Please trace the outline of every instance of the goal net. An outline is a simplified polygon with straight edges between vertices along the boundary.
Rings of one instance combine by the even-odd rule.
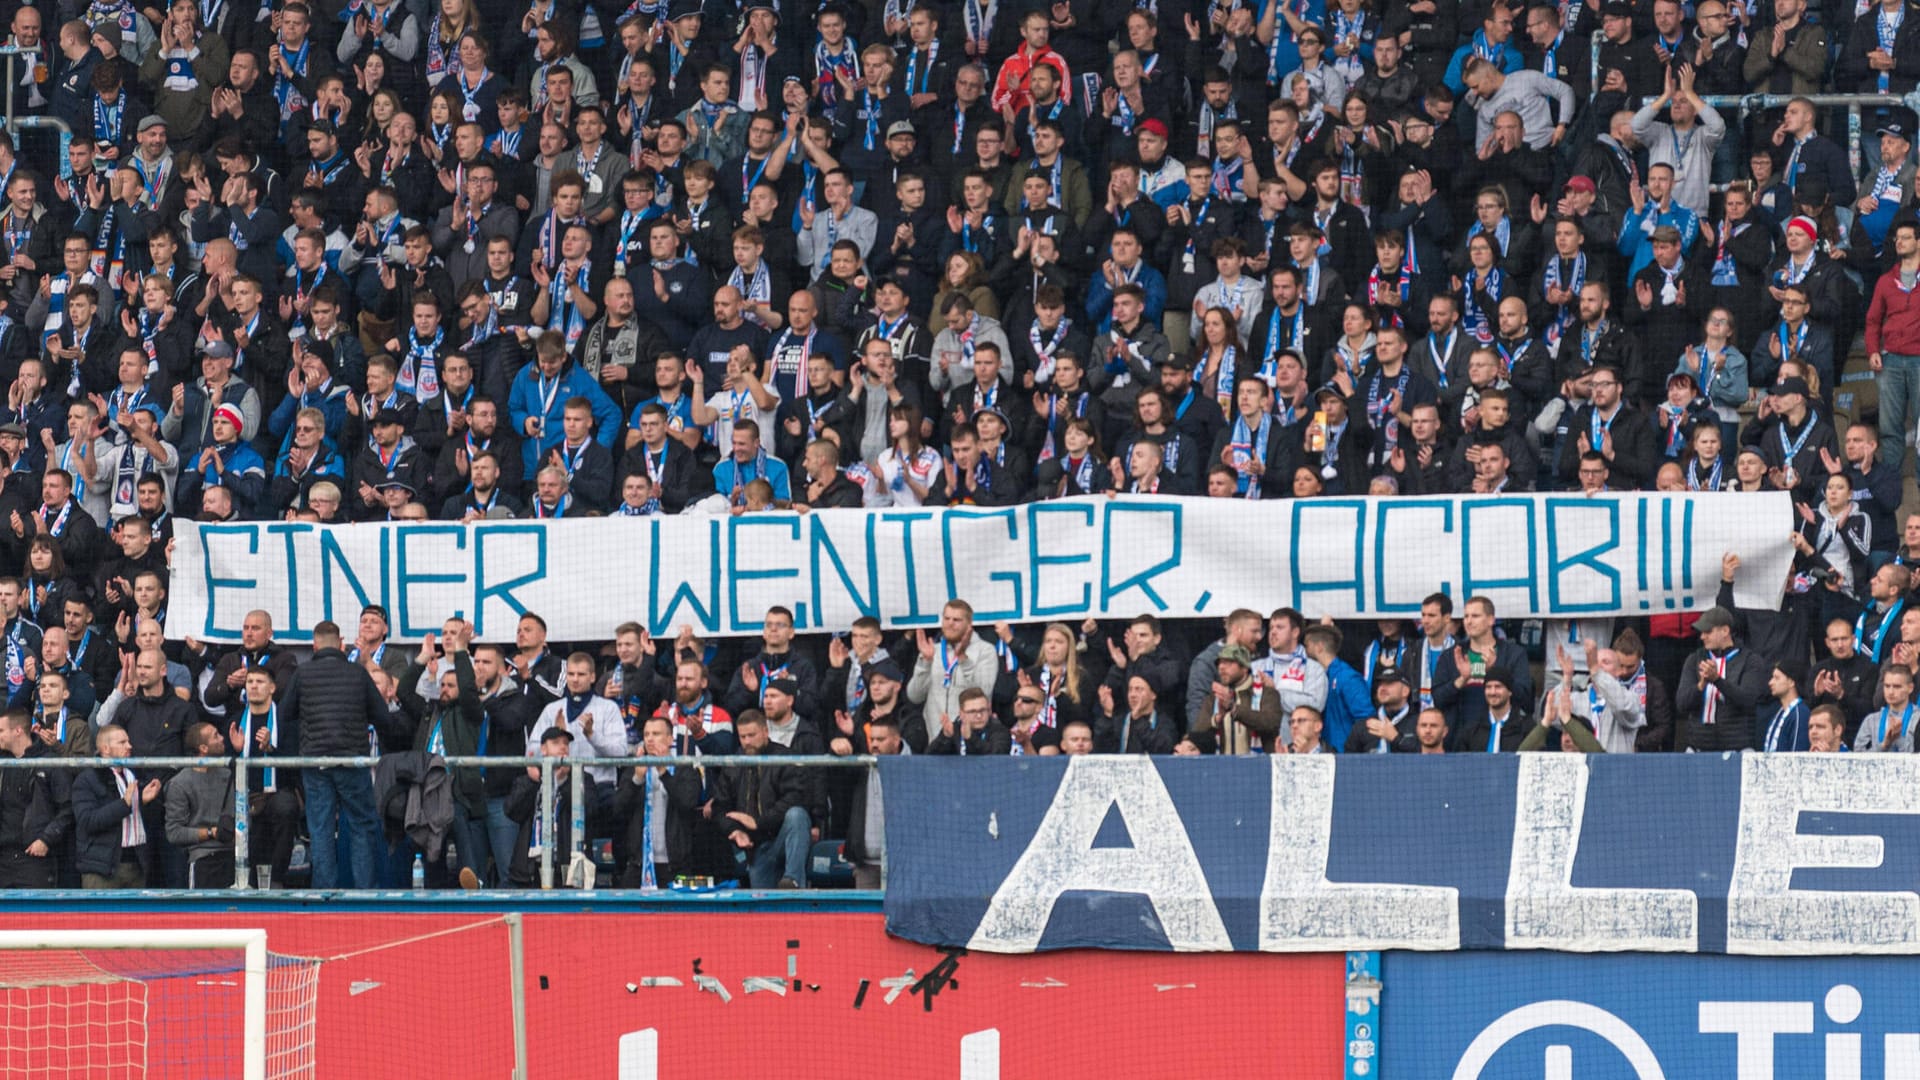
[[[313,1077],[319,960],[268,953],[264,930],[113,930],[109,931],[20,931],[0,933],[0,1080],[164,1080],[223,1077],[258,1080]]]

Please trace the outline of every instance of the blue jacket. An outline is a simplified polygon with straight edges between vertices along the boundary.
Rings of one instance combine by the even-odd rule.
[[[1355,724],[1374,712],[1369,683],[1346,661],[1336,658],[1327,666],[1328,690],[1324,714],[1323,737],[1330,746],[1336,749],[1344,748]]]
[[[537,362],[527,364],[514,378],[509,395],[509,413],[515,433],[523,436],[522,452],[527,478],[532,479],[548,450],[558,445],[564,437],[562,422],[566,401],[582,396],[589,402],[594,418],[596,440],[612,451],[623,431],[619,409],[590,375],[569,360],[558,379],[559,386],[549,399],[538,387],[539,371]],[[527,419],[542,416],[543,425],[537,437],[525,434]]]
[[[1769,752],[1806,751],[1810,749],[1809,730],[1810,710],[1806,700],[1796,700],[1793,706],[1784,712],[1776,707],[1766,722],[1761,750]]]
[[[249,517],[254,513],[266,491],[269,469],[267,463],[252,446],[244,442],[235,442],[223,455],[223,468],[217,470],[211,465],[191,475],[200,482],[194,492],[196,496],[200,488],[222,486],[228,487],[232,494],[236,512],[242,517]]]
[[[1168,289],[1164,276],[1143,259],[1135,283],[1145,291],[1145,321],[1159,328],[1168,300]],[[1103,274],[1095,274],[1089,287],[1086,303],[1087,316],[1095,323],[1094,334],[1105,333],[1111,325],[1113,292]]]
[[[1622,223],[1622,231],[1617,243],[1619,252],[1630,259],[1627,276],[1629,281],[1652,261],[1653,255],[1650,237],[1654,227],[1670,225],[1680,231],[1682,258],[1689,257],[1699,233],[1699,219],[1693,211],[1676,203],[1671,203],[1668,210],[1660,212],[1656,204],[1649,198],[1643,211],[1629,209]],[[1649,218],[1654,222],[1652,226],[1646,225]]]
[[[1283,16],[1275,13],[1275,27],[1276,43],[1255,60],[1264,71],[1271,56],[1277,79],[1299,67],[1300,59],[1297,43]],[[1291,0],[1285,5],[1306,22],[1325,26],[1327,22],[1327,6],[1323,0]],[[1267,0],[1267,3],[1257,4],[1258,17],[1263,19],[1267,8],[1275,0]]]
[[[349,391],[345,383],[337,380],[330,383],[324,391],[310,390],[299,397],[285,396],[267,419],[267,431],[279,440],[278,454],[284,456],[289,446],[294,419],[300,409],[310,407],[318,409],[324,416],[324,435],[330,441],[338,443],[348,415],[346,404]]]
[[[787,465],[775,456],[762,452],[758,467],[741,470],[730,453],[713,468],[715,491],[732,499],[737,478],[742,488],[754,479],[764,477],[771,484],[776,501],[791,501],[790,475]]]
[[[1453,54],[1443,78],[1444,85],[1458,97],[1466,92],[1463,76],[1464,65],[1474,53],[1475,46],[1484,40],[1484,29],[1476,29],[1468,42],[1458,47]],[[1524,65],[1521,55],[1510,40],[1500,45],[1496,54],[1503,73],[1510,74],[1520,69]]]

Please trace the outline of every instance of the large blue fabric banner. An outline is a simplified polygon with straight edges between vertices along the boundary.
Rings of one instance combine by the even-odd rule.
[[[1754,955],[1920,953],[1920,757],[1909,755],[1683,755],[1610,758],[1543,753],[1520,755],[1189,758],[1112,757],[883,760],[887,847],[886,913],[890,932],[918,941],[1008,953],[1080,947],[1294,952],[1489,949],[1741,953]]]
[[[1538,1080],[1542,1077],[1592,1080],[1911,1080],[1920,1076],[1920,1019],[1911,1005],[1920,965],[1914,958],[1766,959],[1745,957],[1434,955],[1395,952],[1384,957],[1377,1075],[1428,1080]]]

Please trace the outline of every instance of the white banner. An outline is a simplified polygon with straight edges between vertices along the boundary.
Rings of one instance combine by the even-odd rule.
[[[668,636],[685,623],[702,636],[755,635],[769,606],[788,606],[800,631],[842,630],[866,614],[893,628],[933,627],[947,598],[965,598],[981,624],[1131,616],[1192,617],[1293,606],[1316,618],[1413,617],[1428,594],[1489,595],[1502,618],[1659,614],[1711,607],[1726,551],[1741,556],[1737,598],[1742,606],[1776,608],[1791,565],[1791,508],[1786,494],[1630,494],[1320,498],[1265,502],[1167,497],[1078,498],[993,509],[958,507],[674,517],[318,526],[302,522],[179,523],[167,624],[168,636],[233,642],[247,611],[265,609],[283,640],[303,641],[321,619],[350,627],[367,602],[388,608],[395,640],[417,640],[452,615],[472,619],[482,640],[510,641],[519,614],[538,612],[557,641],[601,640],[627,620]]]

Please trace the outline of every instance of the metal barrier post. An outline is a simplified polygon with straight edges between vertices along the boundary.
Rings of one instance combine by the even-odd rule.
[[[1605,40],[1605,33],[1601,30],[1596,30],[1591,33],[1591,63],[1590,92],[1589,99],[1590,103],[1597,98],[1602,80],[1601,75],[1601,57],[1602,47]]]
[[[880,888],[884,892],[888,875],[888,848],[884,840],[884,820],[885,816],[884,797],[884,789],[882,789],[882,833],[880,847]],[[869,787],[879,782],[879,768],[877,760],[868,763],[866,767],[869,772]],[[869,847],[873,843],[869,837]]]
[[[234,799],[234,854],[235,876],[232,889],[247,890],[253,887],[249,864],[250,850],[250,810],[249,759],[243,755],[233,759]]]
[[[1859,177],[1863,153],[1862,148],[1862,132],[1861,105],[1856,103],[1848,106],[1848,135],[1850,170],[1853,176]]]
[[[541,828],[540,859],[540,888],[549,891],[553,886],[553,831],[555,824],[554,803],[555,791],[553,767],[554,758],[542,757],[538,761],[541,772],[541,787],[538,810]]]
[[[571,828],[568,869],[570,873],[573,862],[572,856],[581,853],[585,848],[587,840],[585,782],[585,767],[574,766],[569,771],[571,811]]]

